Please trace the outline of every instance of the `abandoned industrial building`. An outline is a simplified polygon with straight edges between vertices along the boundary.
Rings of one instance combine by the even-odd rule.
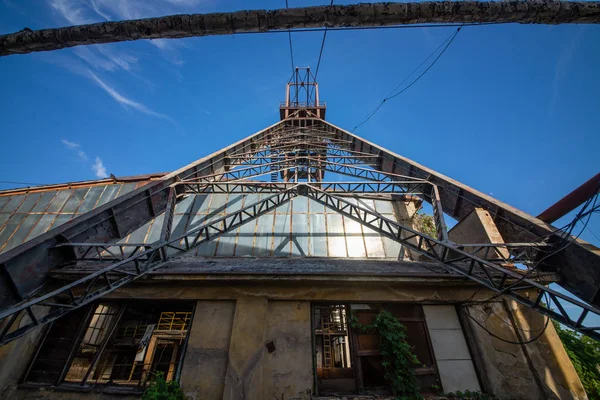
[[[406,340],[419,362],[412,367],[423,396],[460,391],[488,393],[502,399],[585,399],[585,392],[548,316],[597,338],[597,328],[586,326],[585,317],[597,309],[547,287],[562,278],[551,262],[531,274],[529,268],[554,249],[550,225],[442,175],[366,141],[326,121],[326,109],[310,70],[298,68],[287,86],[285,102],[280,106],[281,121],[228,147],[172,173],[108,179],[2,191],[0,195],[2,286],[0,385],[5,398],[75,398],[138,397],[158,371],[169,381],[177,380],[189,399],[307,399],[321,396],[392,395],[378,331],[359,329],[386,310],[405,327]],[[585,261],[589,251],[580,240],[554,256],[568,268],[571,256]],[[564,286],[587,297],[594,283],[567,281]],[[581,306],[581,315],[574,319],[563,309]],[[426,204],[434,218],[428,220],[421,211]],[[446,227],[446,217],[457,220],[451,230]]]

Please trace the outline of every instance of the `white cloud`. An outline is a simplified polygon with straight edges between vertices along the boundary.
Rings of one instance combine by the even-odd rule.
[[[65,146],[67,148],[74,151],[83,161],[88,161],[88,156],[82,149],[80,144],[75,142],[70,141],[65,139],[60,140]],[[100,157],[96,156],[94,164],[90,167],[97,177],[101,179],[108,177],[107,171]]]
[[[79,157],[83,160],[87,160],[87,155],[81,148],[80,144],[63,139],[60,141],[68,148],[76,152]]]
[[[156,112],[150,109],[143,104],[134,101],[124,96],[119,93],[112,87],[107,84],[103,81],[95,74],[88,69],[89,77],[94,81],[116,101],[120,104],[126,107],[130,107],[138,111],[148,115],[164,119],[173,123],[176,124],[175,121],[168,116],[164,114]]]
[[[98,178],[102,179],[108,177],[107,170],[99,156],[95,158],[95,162],[92,166],[92,169]]]

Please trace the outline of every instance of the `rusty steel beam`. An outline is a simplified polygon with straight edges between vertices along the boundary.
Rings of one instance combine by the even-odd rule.
[[[541,213],[537,218],[548,223],[552,223],[564,216],[585,202],[600,191],[600,172],[583,184]]]
[[[600,23],[600,2],[543,1],[516,1],[488,2],[464,1],[458,2],[382,3],[308,7],[271,10],[253,10],[222,13],[178,15],[127,21],[109,22],[33,31],[27,28],[15,33],[0,36],[0,56],[52,50],[75,46],[147,39],[170,38],[278,31],[283,32],[292,29],[318,28],[371,27],[429,23],[524,23],[533,24],[588,23]]]
[[[74,247],[67,251],[65,247],[56,247],[62,243],[113,242],[126,236],[165,210],[168,204],[169,188],[184,178],[196,177],[215,173],[219,169],[224,169],[227,157],[235,152],[248,151],[266,134],[285,125],[283,120],[220,151],[216,152],[112,201],[75,219],[0,255],[0,310],[33,296],[44,284],[50,271],[72,263],[87,249]]]

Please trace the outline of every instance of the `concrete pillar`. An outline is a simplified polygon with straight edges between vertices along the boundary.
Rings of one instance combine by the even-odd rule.
[[[393,200],[394,209],[398,223],[414,230],[419,231],[418,225],[416,222],[415,216],[420,206],[420,200],[406,199],[396,199],[394,195]],[[406,254],[410,260],[420,260],[420,254],[414,252],[406,248],[405,247]],[[418,238],[409,239],[410,244],[418,245]],[[401,237],[407,237],[411,235],[407,232],[403,232]],[[402,260],[402,257],[398,258]]]
[[[261,389],[263,385],[263,360],[266,349],[266,342],[268,307],[268,299],[261,297],[244,297],[237,299],[229,349],[229,361],[226,374],[223,400],[262,400]]]
[[[268,308],[268,329],[266,337],[267,342],[273,341],[275,349],[271,354],[267,351],[264,356],[263,375],[263,399],[286,399],[307,400],[311,398],[313,382],[313,370],[310,315],[311,311],[310,302],[284,301],[269,301]]]
[[[585,391],[563,346],[551,322],[540,338],[532,343],[521,344],[539,333],[545,324],[545,317],[535,311],[523,308],[510,299],[502,299],[497,302],[469,307],[469,315],[497,337],[494,337],[470,318],[464,318],[472,333],[471,344],[478,354],[482,372],[482,379],[490,391],[500,399],[586,399]],[[485,210],[477,208],[449,231],[449,239],[458,243],[505,243],[490,214]],[[507,256],[506,250],[500,250],[502,255]]]
[[[193,400],[222,400],[225,384],[225,377],[227,369],[231,334],[235,310],[235,301],[197,301],[195,313],[190,331],[181,377],[181,384],[186,397]]]

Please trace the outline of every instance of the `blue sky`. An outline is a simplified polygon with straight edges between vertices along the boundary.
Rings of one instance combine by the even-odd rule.
[[[174,170],[278,121],[278,109],[291,68],[287,34],[259,34],[122,43],[0,58],[2,141],[0,180],[49,183],[91,179],[111,173],[122,176]],[[583,25],[537,26],[514,24],[464,28],[442,58],[417,84],[385,105],[357,134],[535,215],[599,171],[600,82],[597,71],[600,60],[600,26]],[[319,78],[322,99],[328,103],[328,121],[350,130],[452,32],[453,28],[328,32]],[[286,1],[142,0],[0,0],[0,33],[117,19],[147,17],[175,13],[229,11],[241,9],[284,7]],[[298,66],[316,67],[322,32],[293,34],[294,58]],[[593,217],[582,238],[599,245],[600,218]],[[290,7],[324,4],[329,1],[289,0]],[[1,183],[0,189],[17,186]]]

